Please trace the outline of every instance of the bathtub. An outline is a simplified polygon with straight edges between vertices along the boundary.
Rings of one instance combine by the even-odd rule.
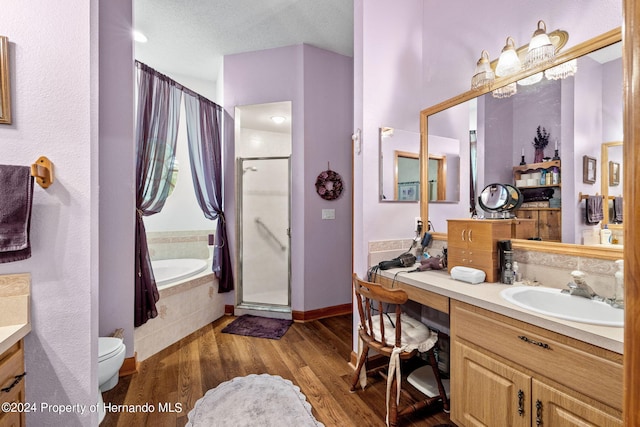
[[[151,262],[154,275],[158,289],[169,287],[172,283],[180,281],[195,275],[207,269],[208,265],[208,260],[204,259],[187,258],[183,259],[176,259],[154,260]]]

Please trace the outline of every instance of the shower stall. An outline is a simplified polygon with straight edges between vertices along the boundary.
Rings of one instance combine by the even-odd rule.
[[[290,157],[247,157],[238,159],[238,218],[239,281],[237,308],[241,310],[262,310],[287,313],[291,313],[290,271],[290,210],[291,168]]]

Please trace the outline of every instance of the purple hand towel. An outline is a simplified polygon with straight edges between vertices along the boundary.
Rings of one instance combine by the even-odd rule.
[[[31,257],[31,251],[29,235],[33,190],[33,179],[30,174],[30,167],[24,166],[0,165],[0,263],[23,260]]]
[[[619,223],[623,223],[623,198],[621,197],[615,197],[613,201],[614,215],[614,222]]]
[[[597,224],[598,222],[603,220],[604,216],[603,205],[603,201],[602,196],[588,196],[586,203],[586,220],[587,224]]]

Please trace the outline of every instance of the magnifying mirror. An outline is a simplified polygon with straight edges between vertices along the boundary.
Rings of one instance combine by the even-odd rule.
[[[479,205],[484,211],[488,213],[490,218],[510,218],[510,211],[517,209],[522,205],[523,199],[522,194],[519,189],[509,184],[492,183],[486,186],[483,190],[478,198]]]

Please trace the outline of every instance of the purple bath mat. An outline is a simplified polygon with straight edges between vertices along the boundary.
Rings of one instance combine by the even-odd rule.
[[[222,331],[224,333],[263,338],[274,339],[280,339],[286,332],[292,323],[292,320],[267,318],[245,314],[239,317],[226,326]]]

